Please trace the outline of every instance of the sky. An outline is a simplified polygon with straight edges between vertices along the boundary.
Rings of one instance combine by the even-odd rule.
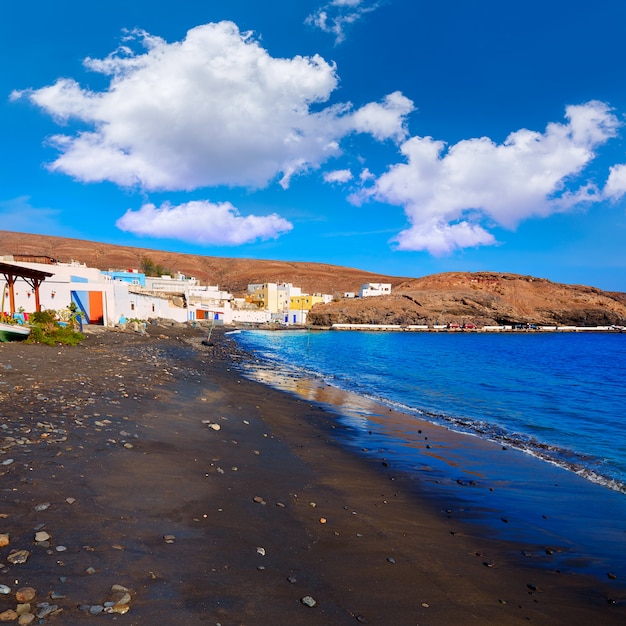
[[[29,0],[4,4],[0,18],[0,229],[201,255],[327,263],[411,278],[450,270],[510,272],[626,293],[626,4],[621,0],[585,1],[417,0],[175,0],[106,0]]]

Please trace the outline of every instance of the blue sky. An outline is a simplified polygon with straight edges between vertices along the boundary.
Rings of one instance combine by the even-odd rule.
[[[336,0],[263,1],[131,0],[87,3],[82,0],[33,1],[3,6],[0,28],[0,123],[2,158],[0,173],[0,225],[4,229],[213,256],[324,262],[401,276],[418,276],[446,271],[508,271],[626,292],[626,4],[623,0],[504,3],[500,1]]]

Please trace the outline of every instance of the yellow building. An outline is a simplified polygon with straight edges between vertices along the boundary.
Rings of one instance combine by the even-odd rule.
[[[244,300],[249,303],[254,305],[273,314],[283,314],[290,309],[290,296],[300,294],[300,288],[295,287],[289,283],[264,283],[262,284],[252,284],[248,285],[248,294]]]
[[[289,306],[289,316],[288,323],[293,324],[305,324],[307,315],[308,313],[315,304],[327,302],[331,296],[325,296],[321,294],[315,294],[311,295],[307,294],[301,294],[299,295],[291,296]]]

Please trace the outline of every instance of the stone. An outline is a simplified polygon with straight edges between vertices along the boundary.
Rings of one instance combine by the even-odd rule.
[[[16,593],[16,599],[18,603],[24,603],[29,602],[35,598],[36,594],[36,590],[31,587],[21,587]]]
[[[174,543],[174,542],[176,538],[174,535],[168,534],[169,535],[164,535],[163,538],[165,542],[166,543],[170,544]]]
[[[301,598],[301,603],[306,606],[311,608],[315,607],[317,603],[315,599],[310,596],[305,596]]]
[[[8,533],[0,533],[0,547],[4,547],[8,545],[9,545],[10,542]]]
[[[15,610],[11,609],[8,609],[1,613],[0,614],[0,622],[7,622],[14,621],[18,619],[18,615]]]
[[[51,605],[47,603],[43,603],[40,605],[38,605],[39,610],[36,615],[40,620],[58,611],[59,607],[56,605]]]
[[[40,512],[47,510],[51,505],[51,504],[47,502],[35,506],[34,509],[35,511]]]
[[[22,564],[27,562],[30,552],[26,550],[18,550],[11,553],[7,558],[8,561],[13,564]]]
[[[21,626],[28,626],[33,623],[36,618],[35,614],[30,613],[26,613],[22,615],[21,614],[18,620],[18,625]]]
[[[49,534],[45,531],[40,531],[35,534],[35,541],[38,543],[43,542],[47,542],[51,538]]]
[[[2,584],[0,584],[0,594],[4,595],[8,595],[11,591],[11,588],[6,585]]]

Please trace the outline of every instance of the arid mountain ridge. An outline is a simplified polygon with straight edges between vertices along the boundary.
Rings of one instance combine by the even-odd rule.
[[[336,301],[326,305],[315,305],[309,316],[309,323],[325,326],[335,323],[434,324],[448,323],[485,325],[506,324],[574,325],[583,326],[626,325],[626,293],[603,291],[595,287],[555,283],[546,279],[501,272],[452,272],[416,278],[388,276],[356,269],[319,263],[293,262],[201,256],[49,236],[0,231],[0,255],[47,256],[62,262],[77,261],[102,270],[139,268],[144,258],[169,270],[198,278],[205,284],[216,284],[236,295],[243,295],[249,283],[286,282],[301,287],[304,293],[329,293],[336,296]],[[372,298],[341,299],[344,292],[358,292],[361,285],[370,282],[383,282],[392,284],[392,295]]]

